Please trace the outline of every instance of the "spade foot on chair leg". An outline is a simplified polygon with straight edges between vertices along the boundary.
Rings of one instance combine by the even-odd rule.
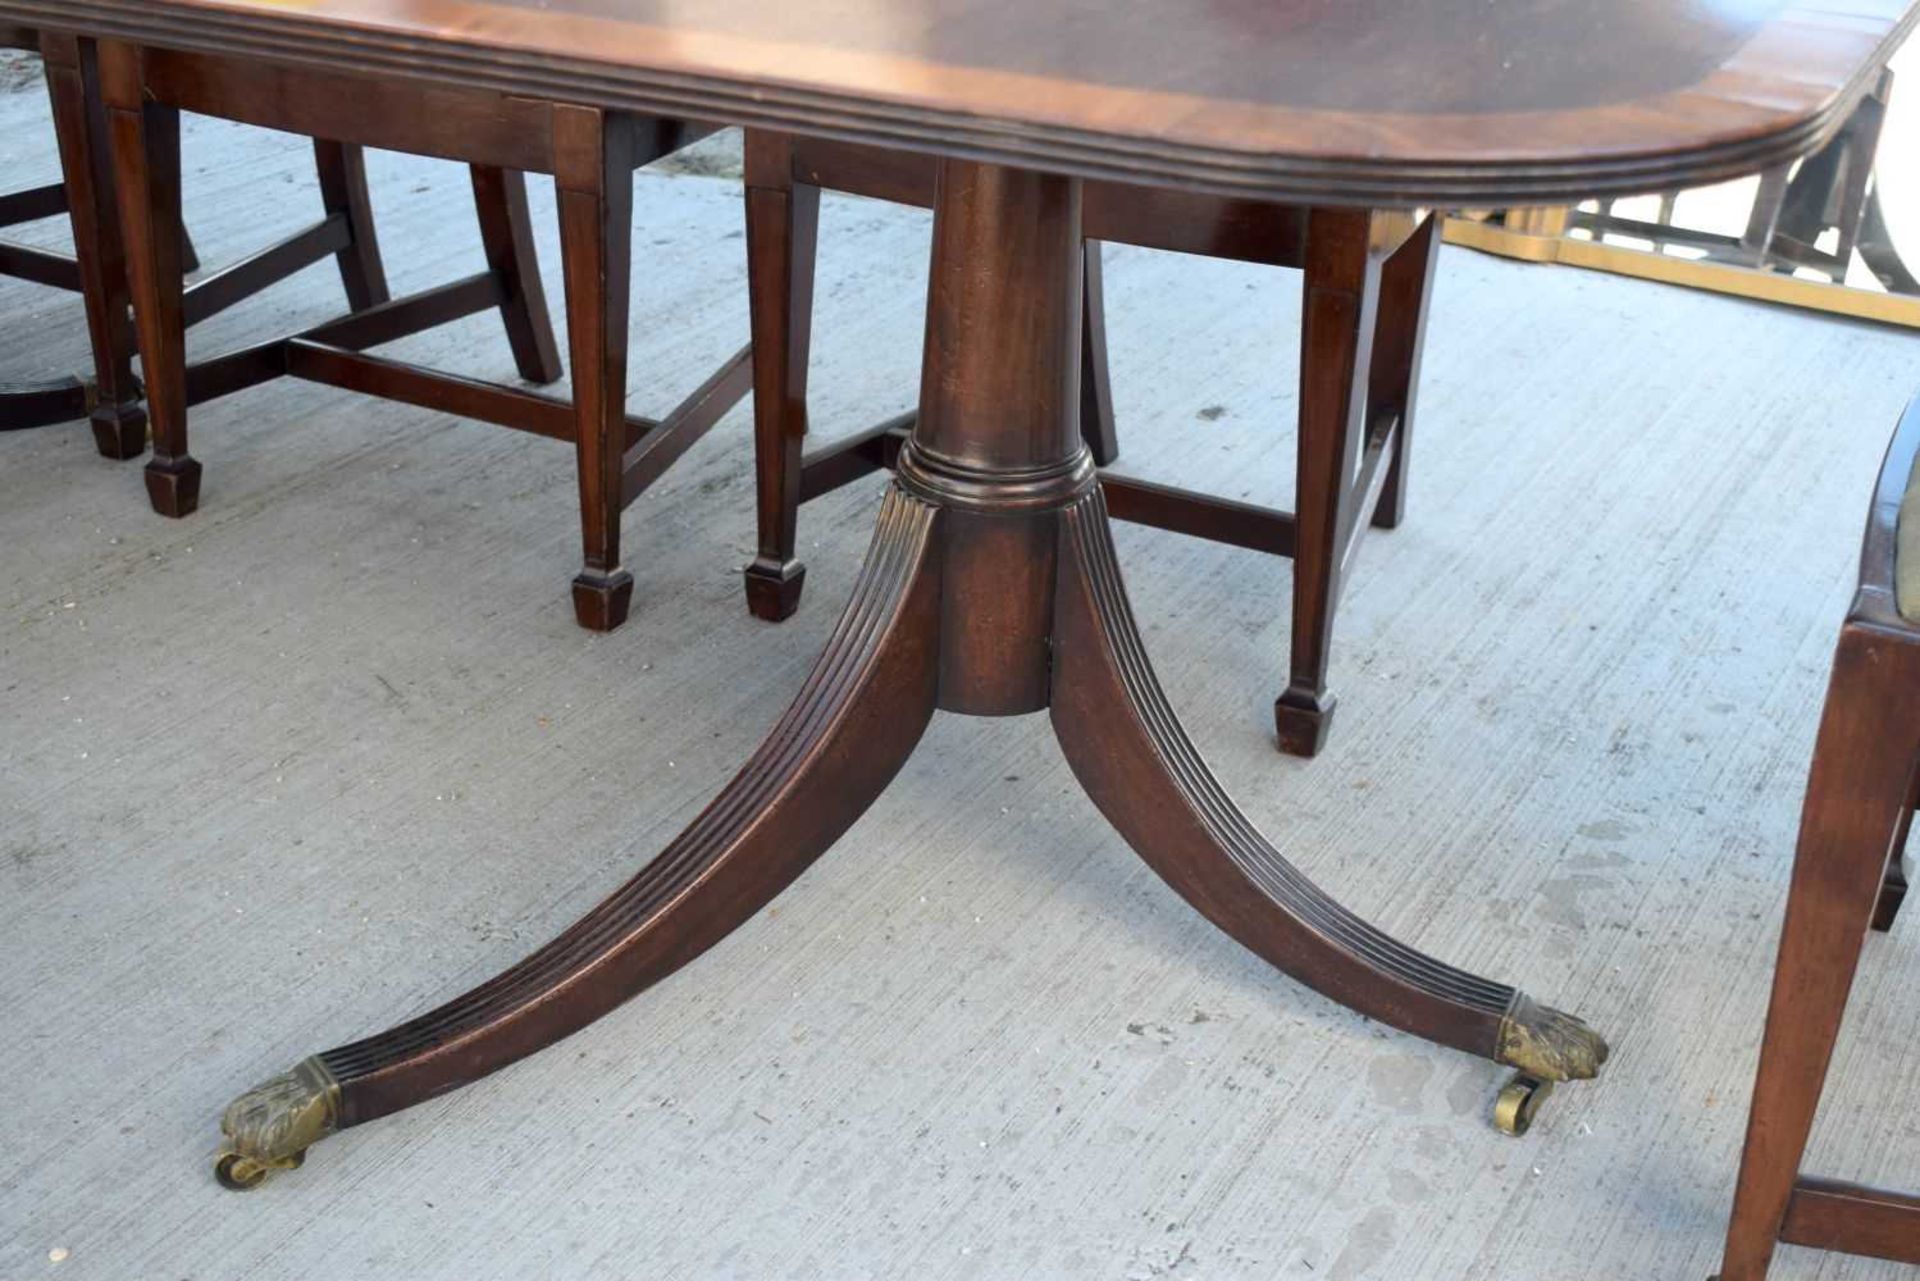
[[[114,460],[129,460],[140,456],[147,450],[148,420],[143,404],[136,402],[97,406],[89,413],[89,422],[99,455]]]
[[[789,617],[798,609],[805,578],[805,566],[797,560],[782,562],[758,557],[744,569],[745,590],[750,614],[764,621],[779,622]]]
[[[633,590],[632,576],[624,570],[610,572],[587,570],[576,576],[571,586],[577,622],[582,628],[606,633],[618,627],[627,619]]]
[[[155,457],[146,467],[144,477],[151,505],[156,513],[172,518],[182,518],[194,512],[198,506],[202,466],[191,457],[182,455],[177,457]]]
[[[1275,718],[1278,748],[1284,754],[1306,758],[1315,757],[1324,746],[1334,715],[1336,700],[1332,694],[1324,691],[1318,693],[1291,687],[1275,702]]]

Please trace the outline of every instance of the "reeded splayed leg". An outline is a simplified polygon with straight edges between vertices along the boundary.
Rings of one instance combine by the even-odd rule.
[[[1416,1035],[1515,1067],[1525,1080],[1540,1083],[1594,1077],[1607,1056],[1606,1042],[1579,1019],[1535,1003],[1514,988],[1466,973],[1400,943],[1339,905],[1284,859],[1242,814],[1213,777],[1167,703],[1142,646],[1123,588],[1101,496],[1096,492],[1063,514],[1053,642],[1052,721],[1066,756],[1085,791],[1146,862],[1195,908],[1239,942],[1290,975],[1354,1010]],[[1517,1112],[1506,1128],[1517,1134],[1531,1114]]]
[[[462,1086],[570,1035],[697,957],[769,903],[864,813],[910,755],[936,705],[941,580],[937,509],[896,489],[885,499],[870,556],[841,621],[801,692],[749,762],[706,810],[633,879],[551,943],[500,976],[429,1013],[378,1035],[316,1055],[238,1099],[221,1120],[228,1146],[216,1171],[228,1186],[251,1187],[272,1170],[297,1166],[307,1146],[340,1129],[372,1120]]]

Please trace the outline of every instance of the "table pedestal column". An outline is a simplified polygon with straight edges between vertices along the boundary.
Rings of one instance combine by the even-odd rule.
[[[690,961],[765,906],[864,813],[906,760],[935,710],[1003,716],[1047,710],[1076,778],[1129,843],[1175,890],[1234,938],[1292,976],[1371,1018],[1518,1069],[1496,1113],[1504,1129],[1522,1131],[1551,1082],[1596,1075],[1607,1046],[1583,1022],[1410,949],[1349,913],[1291,866],[1232,804],[1178,724],[1148,663],[1125,596],[1092,463],[1078,433],[1081,276],[1079,185],[1072,180],[962,162],[945,163],[939,184],[920,415],[880,514],[872,550],[847,610],[801,693],[747,765],[693,824],[621,889],[546,947],[486,984],[388,1032],[317,1055],[237,1100],[223,1118],[222,1182],[241,1188],[299,1162],[317,1139],[458,1087],[566,1036]]]

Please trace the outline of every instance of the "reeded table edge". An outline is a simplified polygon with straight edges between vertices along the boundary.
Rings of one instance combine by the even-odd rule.
[[[1700,186],[1757,172],[1816,150],[1840,127],[1881,66],[1920,20],[1920,6],[1911,6],[1872,38],[1872,51],[1857,59],[1848,78],[1816,106],[1801,111],[1747,91],[1735,58],[1694,87],[1616,107],[1629,112],[1676,99],[1699,99],[1703,107],[1750,109],[1753,121],[1771,121],[1746,133],[1730,125],[1696,146],[1603,154],[1567,153],[1531,158],[1409,161],[1259,152],[1011,120],[974,112],[753,79],[734,79],[558,55],[450,34],[428,37],[371,25],[304,18],[294,11],[262,13],[167,5],[164,0],[0,0],[0,16],[34,26],[189,51],[248,55],[284,64],[383,76],[734,125],[754,126],[1084,177],[1300,203],[1373,206],[1514,207]],[[1812,15],[1838,27],[1853,20],[1834,0],[1813,0],[1763,29],[1762,36]],[[1564,113],[1538,112],[1473,118],[1480,128],[1507,127],[1523,137],[1528,123]],[[1780,79],[1770,87],[1805,88],[1803,81]]]

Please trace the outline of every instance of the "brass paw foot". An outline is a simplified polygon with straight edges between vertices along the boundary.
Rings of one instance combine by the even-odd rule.
[[[1518,992],[1499,1026],[1497,1061],[1518,1069],[1496,1099],[1493,1122],[1502,1133],[1517,1137],[1528,1132],[1541,1106],[1559,1081],[1594,1079],[1610,1053],[1605,1040],[1581,1019],[1537,1003]]]
[[[226,1144],[216,1161],[215,1176],[219,1184],[232,1190],[249,1190],[258,1186],[274,1171],[296,1169],[304,1162],[306,1149],[332,1132],[337,1126],[340,1086],[318,1058],[308,1058],[291,1070],[250,1089],[227,1107],[220,1122]]]
[[[1546,1081],[1594,1079],[1610,1053],[1604,1038],[1579,1018],[1534,1002],[1523,993],[1517,993],[1499,1026],[1497,1061],[1517,1069],[1520,1073]]]

